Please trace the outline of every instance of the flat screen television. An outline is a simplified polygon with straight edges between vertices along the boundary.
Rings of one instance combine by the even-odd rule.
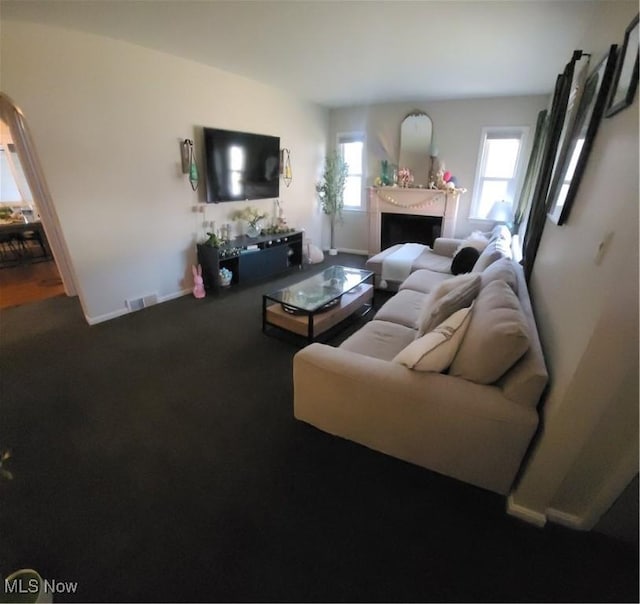
[[[275,198],[279,196],[280,150],[280,137],[212,128],[204,128],[205,172],[208,203]]]

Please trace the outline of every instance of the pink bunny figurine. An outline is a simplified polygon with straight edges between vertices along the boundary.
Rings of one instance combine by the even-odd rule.
[[[193,294],[195,298],[203,298],[206,294],[203,281],[202,274],[202,269],[200,264],[196,267],[192,265],[192,269],[193,277],[194,281]]]

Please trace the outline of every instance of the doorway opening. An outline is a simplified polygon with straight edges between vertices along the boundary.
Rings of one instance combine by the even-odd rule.
[[[69,259],[52,202],[23,114],[7,96],[0,92],[0,309],[61,295],[75,295],[75,287]]]

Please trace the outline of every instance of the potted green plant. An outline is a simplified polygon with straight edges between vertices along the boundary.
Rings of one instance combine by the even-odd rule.
[[[342,220],[342,215],[344,190],[348,171],[348,166],[341,154],[335,151],[326,156],[325,162],[325,167],[321,182],[316,187],[320,200],[323,212],[329,216],[330,224],[330,247],[329,254],[334,256],[337,252],[335,245],[335,231],[336,223]]]

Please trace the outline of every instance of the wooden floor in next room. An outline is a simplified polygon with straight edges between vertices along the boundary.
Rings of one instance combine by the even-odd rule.
[[[38,262],[26,263],[0,267],[0,309],[16,306],[64,294],[64,287],[54,260],[47,260]]]

